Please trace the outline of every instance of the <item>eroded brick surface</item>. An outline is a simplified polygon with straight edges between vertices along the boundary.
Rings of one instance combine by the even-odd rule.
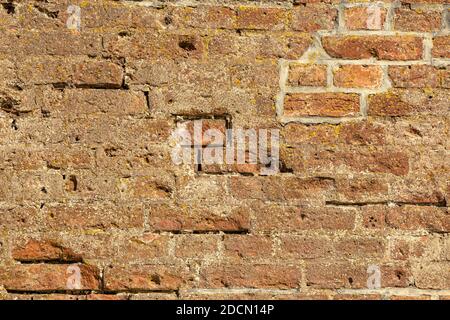
[[[323,299],[332,300],[375,299],[446,299],[450,298],[449,73],[449,41],[448,0],[365,1],[311,0],[258,1],[146,1],[146,5],[133,1],[0,0],[0,299],[30,300],[243,299]],[[271,163],[262,161],[240,164],[192,163],[180,165],[173,161],[173,130],[183,129],[192,136],[201,120],[199,145],[185,145],[192,161],[198,148],[206,148],[229,129],[279,129],[279,172],[264,173]],[[69,23],[68,5],[80,6],[81,20],[79,28]],[[380,273],[380,287],[369,287],[374,268]],[[247,162],[257,153],[247,145],[241,152]]]

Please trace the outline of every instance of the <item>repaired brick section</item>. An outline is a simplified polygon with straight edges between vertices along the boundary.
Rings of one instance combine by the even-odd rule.
[[[217,0],[189,4],[185,1],[147,1],[145,7],[132,1],[81,2],[82,20],[80,33],[67,29],[67,3],[60,1],[8,1],[0,6],[0,182],[0,299],[40,300],[233,299],[448,299],[450,248],[448,137],[449,125],[449,71],[448,2],[443,0],[357,1],[340,2],[336,0],[242,1]],[[262,163],[177,165],[172,160],[172,131],[183,126],[191,135],[197,120],[202,120],[202,147],[214,141],[206,132],[215,128],[223,134],[227,128],[280,129],[280,172],[269,176],[261,174]],[[368,266],[377,265],[381,270],[381,290],[373,289],[367,294]],[[67,282],[75,265],[80,268],[81,286],[74,289]]]
[[[287,116],[311,116],[334,117],[356,116],[359,112],[359,94],[339,93],[292,93],[286,95],[284,105],[284,114]]]

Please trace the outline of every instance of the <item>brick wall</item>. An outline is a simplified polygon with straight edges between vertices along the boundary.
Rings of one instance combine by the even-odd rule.
[[[319,0],[238,1],[230,0],[182,1],[0,0],[0,297],[7,299],[204,299],[239,298],[310,299],[450,299],[450,217],[449,104],[450,18],[448,0],[355,1]],[[170,135],[181,122],[188,128],[194,119],[204,119],[210,128],[280,129],[280,173],[268,176],[259,174],[261,165],[175,165],[171,159]],[[371,265],[379,270],[382,287],[368,288]],[[81,19],[80,30],[69,28],[74,11],[68,10],[70,5],[79,6]],[[67,281],[76,275],[81,282],[72,288]]]

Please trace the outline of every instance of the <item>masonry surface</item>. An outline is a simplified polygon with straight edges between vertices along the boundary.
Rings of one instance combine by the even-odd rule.
[[[447,0],[356,1],[318,0],[238,1],[226,0],[184,1],[130,1],[0,0],[0,299],[450,299],[450,213],[449,108],[450,14]],[[210,128],[280,129],[280,173],[266,177],[260,174],[261,165],[174,165],[168,138],[179,123],[188,123],[203,118]],[[80,30],[68,30],[69,5],[80,7]],[[367,288],[369,266],[379,267],[382,288]],[[77,266],[82,280],[79,287],[67,287],[68,267]]]

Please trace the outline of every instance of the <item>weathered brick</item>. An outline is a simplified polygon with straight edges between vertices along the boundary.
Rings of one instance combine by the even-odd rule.
[[[149,225],[153,230],[168,231],[179,231],[183,230],[204,231],[212,231],[216,230],[225,231],[246,231],[250,227],[250,223],[248,211],[236,209],[228,215],[222,216],[214,208],[200,207],[189,208],[187,204],[182,204],[178,207],[167,205],[149,206]]]
[[[367,288],[367,282],[369,275],[367,273],[367,269],[371,263],[366,265],[359,263],[354,264],[347,262],[337,262],[331,263],[312,261],[306,264],[306,280],[307,286],[314,288],[328,288],[332,289],[337,288],[349,288],[358,289]],[[410,283],[410,271],[407,267],[400,265],[380,265],[381,277],[381,287],[407,287]]]
[[[143,266],[111,266],[106,268],[104,276],[105,288],[108,291],[130,291],[147,290],[160,291],[177,290],[191,281],[187,268],[168,265],[145,265]]]
[[[351,59],[362,59],[375,58],[381,60],[417,60],[422,58],[423,42],[420,37],[410,36],[325,36],[322,40],[323,47],[329,55],[336,58]]]
[[[399,176],[405,176],[409,171],[409,158],[407,153],[395,149],[385,150],[372,148],[368,149],[351,149],[337,150],[334,148],[314,148],[291,149],[280,157],[286,166],[295,172],[302,173],[306,172],[310,173],[314,172],[317,176],[325,172],[337,174],[343,172],[352,173],[362,173],[366,172],[379,173],[388,173]]]
[[[409,205],[401,207],[393,208],[387,210],[386,221],[387,225],[393,228],[404,230],[422,230],[420,229],[429,230],[435,232],[448,232],[450,229],[450,214],[446,208],[442,208],[422,206],[412,206]]]
[[[391,90],[385,93],[369,95],[368,104],[368,114],[374,116],[403,116],[423,114],[432,113],[436,115],[442,115],[447,113],[448,105],[445,91],[435,90],[399,90]]]
[[[217,254],[219,238],[215,235],[187,235],[185,236],[182,235],[175,237],[175,256],[181,258],[191,258],[200,259],[204,260]]]
[[[291,86],[326,86],[327,82],[327,67],[324,65],[300,64],[291,64],[289,70],[289,76],[288,81]]]
[[[311,32],[322,30],[332,30],[335,26],[335,22],[337,18],[337,10],[326,5],[320,4],[313,4],[311,5],[301,6],[294,8],[292,15],[292,29],[296,31]]]
[[[389,67],[389,75],[394,87],[403,88],[450,88],[450,71],[445,67],[440,68],[427,65],[414,65],[412,66],[393,66]]]
[[[421,289],[435,289],[448,290],[450,287],[450,274],[448,271],[450,268],[449,262],[430,262],[432,263],[422,264],[413,269],[413,274],[416,286]]]
[[[328,179],[312,178],[286,177],[282,178],[264,177],[249,177],[241,176],[239,177],[232,177],[230,184],[231,193],[238,199],[269,199],[273,201],[300,200],[313,202],[318,202],[323,201],[322,197],[328,192],[333,189],[333,181]],[[311,194],[312,189],[313,191],[323,194],[321,198]]]
[[[166,17],[166,23],[169,22],[174,25],[187,27],[205,29],[203,28],[220,29],[232,29],[236,19],[236,12],[231,8],[219,6],[213,6],[206,5],[193,8],[191,7],[174,7],[172,11]]]
[[[296,230],[352,230],[355,224],[356,211],[354,208],[332,207],[299,207],[280,205],[258,205],[255,209],[255,230],[267,232],[272,231],[277,231],[292,232]]]
[[[117,88],[121,87],[123,79],[123,72],[122,67],[109,61],[80,58],[67,59],[65,58],[49,57],[45,58],[41,57],[31,57],[20,63],[18,72],[20,80],[27,84],[42,84],[65,85],[71,84],[77,86]]]
[[[286,95],[284,105],[284,114],[287,116],[322,116],[335,117],[352,116],[358,114],[359,110],[359,94],[341,93],[293,93]]]
[[[69,278],[73,273],[69,267],[79,267],[81,288],[77,290],[96,290],[100,289],[100,273],[96,266],[81,264],[71,265],[59,264],[28,264],[24,265],[14,265],[6,267],[0,267],[0,282],[7,290],[16,291],[59,291],[72,291],[73,289],[67,285]]]
[[[371,66],[349,65],[342,65],[333,70],[334,76],[334,85],[338,87],[351,88],[376,88],[381,86],[383,78],[382,69],[378,66]]]
[[[32,239],[23,245],[15,247],[12,251],[12,258],[18,261],[24,262],[33,261],[56,261],[77,262],[81,262],[81,256],[73,252],[70,248],[66,248],[62,246],[58,243],[54,241],[47,240],[41,241]]]
[[[138,92],[119,90],[89,89],[69,89],[61,92],[51,92],[43,97],[41,110],[46,116],[59,117],[67,117],[74,118],[81,114],[94,114],[125,115],[145,115],[149,111],[146,104],[146,99],[143,92]]]
[[[234,33],[229,34],[224,34],[212,36],[208,44],[208,54],[212,57],[227,57],[251,59],[276,59],[280,58],[291,59],[296,59],[300,58],[312,42],[312,38],[306,34],[284,34],[280,35],[276,34],[265,34],[243,33],[241,36]]]
[[[200,287],[205,288],[220,288],[224,287],[233,288],[260,288],[285,289],[298,288],[302,277],[300,268],[295,266],[255,264],[257,265],[214,265],[206,267],[200,270]]]
[[[433,57],[440,58],[450,58],[450,36],[437,36],[433,38],[433,44],[432,53]]]
[[[49,228],[54,230],[85,229],[99,229],[115,227],[118,228],[138,228],[143,226],[143,210],[142,206],[123,205],[123,206],[101,204],[97,206],[87,203],[76,205],[47,205],[42,209],[45,220]]]
[[[240,29],[263,30],[281,30],[285,29],[287,17],[287,10],[280,8],[270,8],[250,7],[242,6],[237,8],[236,28]]]
[[[386,20],[386,9],[379,7],[348,7],[350,8],[345,8],[344,12],[345,26],[350,30],[381,30],[384,28]]]
[[[440,30],[441,26],[441,12],[437,10],[410,9],[409,9],[398,8],[395,10],[394,21],[394,30],[407,31],[427,32],[436,31]]]
[[[272,254],[272,239],[266,236],[252,235],[226,235],[223,242],[224,250],[224,257],[228,260],[236,261],[238,262],[241,260],[264,259],[270,258]]]
[[[338,144],[351,145],[381,145],[385,143],[385,130],[384,126],[372,123],[356,121],[358,122],[347,122],[336,125],[321,124],[315,125],[290,124],[284,127],[282,134],[287,144],[291,146],[295,145],[310,144],[308,143],[317,144],[334,145]]]
[[[280,251],[277,255],[281,260],[290,259],[308,259],[323,258],[331,255],[333,251],[332,245],[327,238],[298,236],[290,235],[283,235],[280,239]]]

